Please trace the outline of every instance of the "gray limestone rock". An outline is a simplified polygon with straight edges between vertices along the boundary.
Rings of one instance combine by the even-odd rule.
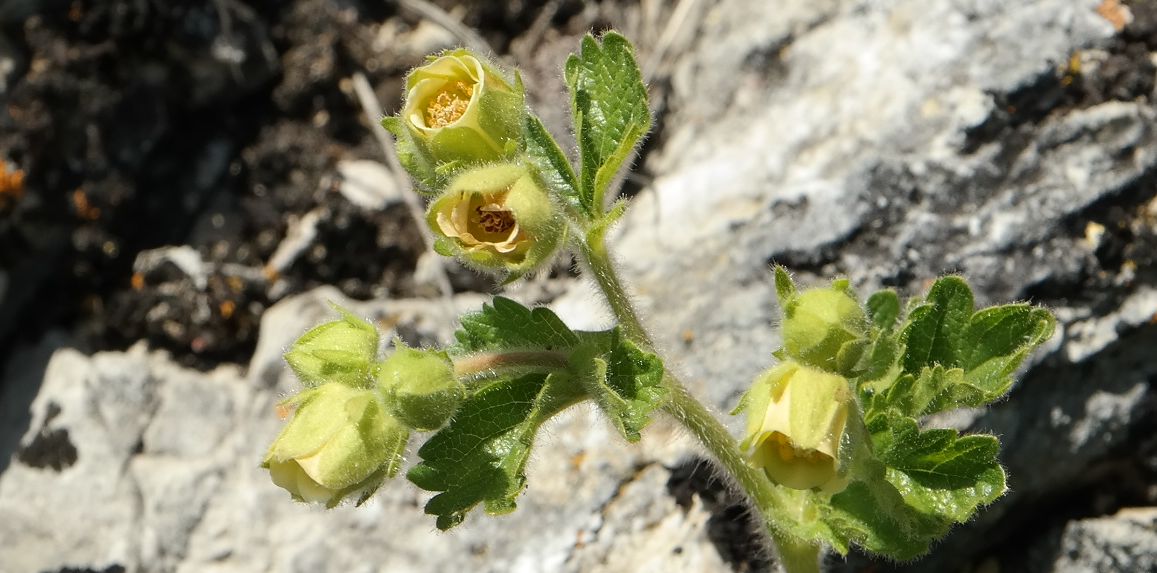
[[[1029,299],[1057,310],[1059,334],[1033,362],[1009,398],[991,409],[959,413],[946,420],[963,430],[994,432],[1002,438],[1013,492],[908,568],[940,572],[987,559],[1010,563],[1028,531],[1064,531],[1048,571],[1152,566],[1152,518],[1097,517],[1155,491],[1140,486],[1075,515],[1049,511],[1056,503],[1115,487],[1121,466],[1152,479],[1157,337],[1155,283],[1157,137],[1151,87],[1117,96],[1106,68],[1127,42],[1097,11],[1097,0],[841,2],[720,0],[691,20],[697,41],[671,57],[664,118],[640,166],[647,179],[614,239],[617,256],[662,350],[713,408],[726,412],[754,375],[771,364],[778,341],[771,263],[785,263],[805,285],[839,273],[865,293],[883,285],[918,294],[938,274],[963,272],[983,303]],[[438,534],[420,508],[430,495],[404,483],[389,483],[367,506],[326,512],[290,502],[256,465],[279,426],[273,406],[296,387],[279,357],[297,335],[331,315],[326,301],[339,302],[417,345],[445,341],[455,314],[480,306],[485,296],[460,296],[451,303],[412,300],[354,303],[328,288],[283,301],[265,313],[259,343],[246,372],[231,366],[200,374],[142,347],[90,356],[48,339],[6,373],[0,410],[0,540],[0,571],[17,573],[120,565],[127,571],[732,571],[716,526],[726,504],[705,503],[710,487],[683,503],[671,491],[676,469],[697,449],[673,423],[660,419],[637,446],[627,446],[590,407],[568,412],[549,424],[531,461],[529,486],[514,517],[473,516],[452,534]],[[587,283],[576,283],[553,304],[574,329],[606,325],[606,311]],[[1082,50],[1109,55],[1077,80],[1065,67]],[[862,566],[857,557],[832,568]]]

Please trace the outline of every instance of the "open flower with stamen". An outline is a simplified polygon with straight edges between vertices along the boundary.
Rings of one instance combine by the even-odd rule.
[[[493,161],[512,156],[519,148],[526,108],[523,88],[517,77],[512,83],[492,64],[467,50],[460,49],[446,52],[430,61],[427,65],[417,68],[407,77],[405,103],[399,117],[386,119],[383,124],[398,136],[399,159],[418,180],[427,183],[438,180],[444,167],[454,168],[472,163]]]
[[[748,452],[751,464],[763,469],[770,479],[784,486],[796,489],[818,488],[829,493],[841,491],[847,484],[846,478],[840,475],[840,447],[845,431],[851,397],[848,381],[844,377],[789,361],[773,367],[758,378],[746,395],[739,409],[747,411],[746,436],[740,447]]]
[[[531,271],[549,261],[565,232],[559,210],[528,168],[518,164],[499,164],[466,171],[451,182],[447,190],[432,203],[427,214],[428,223],[438,236],[437,248],[442,254],[458,257],[466,263],[483,270],[504,272],[515,278]]]

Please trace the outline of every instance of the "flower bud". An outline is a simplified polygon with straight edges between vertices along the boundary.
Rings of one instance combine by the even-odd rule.
[[[386,121],[386,126],[396,133],[404,131],[405,138],[399,138],[399,157],[409,158],[407,168],[421,181],[428,182],[435,177],[433,171],[448,164],[465,164],[493,161],[508,157],[519,149],[526,109],[524,92],[520,81],[510,82],[489,62],[463,49],[447,51],[426,65],[413,70],[407,78],[405,103],[397,121]]]
[[[857,343],[865,337],[868,327],[866,315],[859,303],[846,291],[846,286],[840,282],[831,287],[810,289],[790,296],[783,304],[784,321],[782,330],[786,355],[808,365],[843,374],[851,374],[845,370],[855,363],[863,346]]]
[[[751,464],[764,470],[770,479],[787,487],[798,489],[820,488],[827,493],[836,493],[844,488],[848,482],[840,474],[840,445],[844,435],[851,397],[848,380],[843,377],[789,361],[773,367],[758,378],[747,394],[741,407],[747,411],[746,436],[740,447],[749,451]]]
[[[445,192],[430,205],[426,220],[438,237],[436,248],[442,254],[458,257],[466,263],[481,270],[504,272],[513,280],[548,262],[565,233],[560,211],[526,166],[515,164],[499,164],[466,171],[453,180]]]
[[[374,326],[338,307],[343,319],[322,324],[308,331],[296,340],[284,358],[305,386],[314,387],[331,381],[357,387],[369,387],[369,375],[372,364],[376,357],[380,337]]]
[[[384,395],[393,415],[408,426],[417,430],[428,431],[440,428],[456,413],[465,395],[465,387],[455,376],[453,364],[445,352],[419,350],[406,347],[398,341],[395,352],[380,365],[377,378],[379,386]]]
[[[324,502],[330,508],[349,495],[360,493],[363,501],[376,490],[384,479],[397,473],[408,437],[409,431],[387,413],[373,390],[360,389],[337,383],[330,383],[305,391],[288,403],[297,407],[295,414],[271,446],[263,465],[268,468],[274,483],[290,492],[295,500],[311,502]]]

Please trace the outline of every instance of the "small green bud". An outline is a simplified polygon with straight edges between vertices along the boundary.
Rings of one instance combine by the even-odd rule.
[[[746,434],[740,448],[750,451],[749,455],[752,465],[763,469],[770,479],[787,487],[798,489],[818,488],[828,493],[837,493],[847,486],[847,478],[841,475],[839,451],[849,413],[851,394],[848,381],[844,377],[789,361],[773,367],[756,379],[739,409],[747,410]]]
[[[511,279],[519,277],[548,262],[561,242],[565,231],[560,210],[526,166],[507,163],[471,169],[457,176],[445,191],[429,207],[426,220],[438,237],[437,247],[440,253],[458,257],[470,266],[486,271],[506,273]]]
[[[393,414],[401,421],[413,429],[427,431],[439,429],[455,414],[465,397],[466,388],[455,376],[453,364],[445,352],[420,350],[406,347],[399,341],[393,354],[380,365],[377,378],[379,386]]]
[[[418,180],[428,182],[436,179],[435,172],[444,166],[494,161],[509,157],[519,149],[526,109],[524,92],[520,81],[511,82],[490,62],[464,49],[455,49],[432,59],[427,65],[414,69],[407,78],[405,102],[399,118],[383,123],[399,137],[399,157],[409,158],[407,167]]]
[[[808,365],[843,374],[851,374],[845,371],[849,365],[855,364],[864,346],[859,342],[867,335],[868,323],[866,315],[860,304],[846,291],[846,285],[841,281],[831,287],[810,289],[797,294],[793,293],[783,304],[784,313],[783,334],[786,355]]]
[[[295,500],[311,502],[323,502],[332,508],[349,495],[359,494],[364,501],[380,486],[383,480],[396,475],[410,431],[386,412],[375,391],[350,387],[339,383],[329,383],[303,392],[285,405],[297,408],[291,420],[272,444],[263,464],[269,471],[274,483],[290,492]]]
[[[336,306],[343,319],[322,324],[310,330],[296,340],[284,357],[304,386],[313,387],[330,382],[337,382],[356,387],[368,387],[370,383],[369,373],[376,356],[379,342],[379,333],[371,324]]]

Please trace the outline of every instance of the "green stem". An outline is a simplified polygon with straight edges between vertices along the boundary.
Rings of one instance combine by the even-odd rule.
[[[456,376],[467,381],[487,380],[521,372],[554,372],[567,370],[571,364],[566,353],[553,351],[517,351],[519,352],[481,353],[454,359],[454,370]]]
[[[760,513],[767,533],[777,547],[784,569],[789,573],[818,573],[820,548],[818,544],[801,539],[783,529],[798,520],[791,514],[800,512],[799,505],[778,492],[764,473],[748,464],[745,456],[728,430],[703,404],[693,397],[682,382],[668,370],[664,375],[664,383],[668,390],[669,397],[663,409],[696,436],[703,445],[734,478]],[[653,350],[653,344],[638,315],[607,251],[603,232],[589,233],[586,241],[577,241],[585,263],[602,291],[620,325],[628,337],[642,346]]]
[[[790,573],[820,573],[820,552],[821,548],[819,544],[788,537],[778,536],[775,540],[782,568]]]
[[[607,250],[603,232],[590,233],[585,241],[581,240],[577,242],[590,273],[601,289],[615,317],[626,334],[631,340],[648,348],[653,346],[650,337],[637,314],[626,290],[620,280]]]

